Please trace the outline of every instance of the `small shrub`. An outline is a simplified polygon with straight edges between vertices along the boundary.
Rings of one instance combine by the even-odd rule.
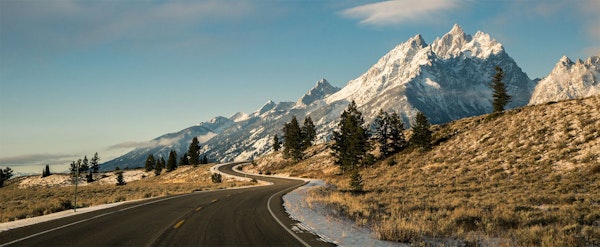
[[[211,179],[213,183],[221,183],[222,181],[222,175],[218,173],[214,173],[211,175]]]

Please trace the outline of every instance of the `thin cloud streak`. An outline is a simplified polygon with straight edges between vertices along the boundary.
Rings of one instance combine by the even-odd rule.
[[[3,166],[7,166],[11,165],[14,166],[23,166],[35,164],[59,164],[71,161],[77,157],[73,155],[59,154],[26,154],[28,155],[23,155],[8,157],[4,157],[0,158],[0,164]]]
[[[124,142],[109,146],[106,150],[108,151],[115,150],[127,149],[144,148],[152,148],[160,146],[167,146],[171,145],[180,139],[178,138],[180,137],[175,137],[173,138],[161,138],[157,140],[154,140],[146,142],[140,142],[130,141]]]
[[[65,0],[61,1],[0,1],[2,28],[2,42],[8,44],[14,42],[35,47],[53,48],[59,50],[70,49],[74,47],[85,48],[117,42],[155,43],[160,41],[168,43],[182,39],[181,33],[196,33],[200,26],[218,23],[233,22],[244,20],[256,15],[260,10],[253,1],[194,1],[180,0],[163,2],[130,1],[117,4],[111,1],[90,1]],[[200,33],[199,36],[207,36],[207,33]]]
[[[460,0],[425,0],[419,1],[397,0],[390,0],[392,1],[387,1],[363,5],[344,10],[340,13],[347,18],[360,19],[361,24],[373,25],[377,26],[392,25],[415,21],[421,21],[425,19],[424,16],[432,16],[437,13],[450,10],[459,7]]]

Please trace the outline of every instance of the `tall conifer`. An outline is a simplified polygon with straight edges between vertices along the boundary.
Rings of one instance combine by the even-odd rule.
[[[368,155],[368,151],[370,150],[368,130],[364,126],[364,120],[361,113],[357,108],[356,104],[353,100],[342,114],[337,129],[333,133],[333,142],[332,147],[336,165],[340,165],[342,172],[351,171],[364,164]]]
[[[188,157],[189,164],[196,166],[201,163],[200,156],[200,148],[201,148],[198,140],[197,137],[194,137],[190,145],[187,153]]]
[[[506,86],[502,80],[504,79],[504,72],[499,65],[494,68],[496,72],[492,79],[492,83],[491,87],[493,91],[492,95],[493,99],[493,112],[495,113],[502,112],[507,104],[511,101],[511,96],[507,92]]]

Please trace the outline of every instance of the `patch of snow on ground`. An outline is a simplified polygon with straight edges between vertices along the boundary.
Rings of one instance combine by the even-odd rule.
[[[309,183],[287,194],[283,198],[284,202],[284,206],[289,215],[302,223],[298,228],[304,229],[309,228],[314,233],[323,239],[341,246],[407,246],[402,244],[378,240],[373,237],[373,233],[368,229],[363,227],[358,227],[351,221],[328,216],[327,210],[323,207],[319,207],[312,209],[307,205],[305,200],[310,190],[320,186],[325,186],[324,182],[320,180],[311,180]]]

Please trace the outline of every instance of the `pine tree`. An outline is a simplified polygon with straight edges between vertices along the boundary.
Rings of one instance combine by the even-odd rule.
[[[80,168],[80,172],[87,172],[89,169],[89,159],[88,161],[87,156],[84,156],[84,160],[83,158]]]
[[[390,116],[390,132],[389,134],[391,142],[391,151],[392,153],[396,153],[401,151],[407,146],[407,142],[403,132],[404,130],[404,125],[402,121],[400,116],[395,112],[391,112],[393,113]]]
[[[123,172],[121,171],[117,173],[117,181],[116,185],[119,186],[125,185],[126,183],[123,176]]]
[[[201,163],[200,156],[200,148],[201,148],[198,140],[197,137],[194,137],[190,145],[187,153],[188,157],[188,160],[190,164],[196,166]]]
[[[165,162],[164,158],[160,157],[157,162],[154,171],[156,176],[160,175],[162,171],[165,166]]]
[[[166,171],[169,172],[175,170],[177,167],[177,155],[175,151],[173,150],[171,150],[169,154],[169,155],[166,167]]]
[[[97,152],[96,152],[90,162],[91,169],[93,173],[98,173],[99,169],[99,161],[100,159]]]
[[[51,175],[49,165],[47,164],[44,169],[43,172],[42,177],[46,177]]]
[[[302,156],[302,152],[301,148],[302,142],[301,130],[299,126],[298,121],[294,115],[290,123],[286,123],[283,130],[284,134],[283,148],[283,154],[285,158],[291,158],[295,161],[301,160]]]
[[[413,129],[413,135],[410,140],[411,144],[423,150],[428,150],[431,146],[432,132],[430,129],[430,124],[425,115],[421,112],[417,112],[416,116],[416,120]]]
[[[184,154],[180,157],[178,166],[184,166],[189,165],[189,162],[187,154]]]
[[[373,122],[374,138],[377,142],[379,144],[380,150],[382,157],[388,157],[390,152],[390,145],[389,141],[391,132],[390,127],[390,117],[389,113],[385,112],[381,109]]]
[[[93,172],[91,168],[88,172],[88,175],[86,175],[86,180],[89,184],[90,183],[94,181],[93,176]]]
[[[207,155],[206,154],[204,155],[203,156],[201,160],[201,163],[204,164],[209,164],[209,160]]]
[[[307,116],[304,120],[303,126],[301,130],[301,138],[302,136],[301,145],[301,150],[303,151],[307,149],[308,147],[312,146],[316,138],[316,131],[315,126],[310,116]]]
[[[278,152],[281,146],[281,141],[280,143],[279,138],[277,134],[275,134],[273,138],[273,144],[272,146],[274,151]]]
[[[145,165],[145,171],[150,171],[154,169],[156,165],[156,161],[153,155],[151,154],[149,154],[146,160]]]
[[[492,95],[493,99],[493,112],[498,113],[504,111],[505,106],[510,102],[511,96],[507,92],[506,86],[502,80],[504,79],[504,72],[499,65],[494,68],[496,72],[492,79],[492,83],[491,87],[493,91]]]
[[[9,180],[13,175],[13,170],[9,167],[4,168],[6,169],[0,169],[0,188],[3,187],[5,181]]]
[[[337,129],[333,133],[333,142],[332,146],[335,163],[339,165],[342,171],[342,172],[351,171],[364,164],[368,156],[368,151],[370,150],[368,130],[364,127],[364,120],[361,112],[358,111],[356,104],[353,100],[342,114]]]

